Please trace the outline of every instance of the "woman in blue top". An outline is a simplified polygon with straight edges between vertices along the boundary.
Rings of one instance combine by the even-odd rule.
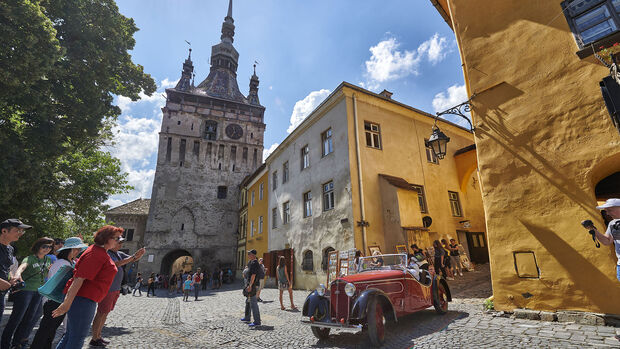
[[[189,274],[186,279],[186,281],[184,281],[183,290],[184,296],[183,300],[186,301],[188,301],[189,294],[193,283]]]

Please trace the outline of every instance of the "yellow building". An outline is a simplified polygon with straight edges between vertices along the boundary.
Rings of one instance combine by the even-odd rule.
[[[595,247],[590,235],[580,225],[580,220],[591,219],[600,230],[605,226],[601,214],[596,208],[596,203],[620,193],[620,142],[618,118],[613,107],[620,97],[618,86],[609,76],[609,70],[594,57],[592,50],[620,41],[620,23],[616,1],[507,0],[503,1],[465,0],[430,0],[455,33],[461,56],[468,95],[473,97],[471,104],[487,227],[495,308],[499,310],[522,308],[545,310],[576,310],[620,314],[620,303],[615,295],[620,294],[620,283],[616,278],[616,259],[613,248],[608,246]],[[610,92],[609,111],[601,92]]]
[[[242,186],[247,191],[247,212],[246,237],[245,252],[249,251],[253,249],[257,250],[257,257],[260,258],[268,251],[268,197],[269,193],[268,188],[268,181],[266,164],[263,164],[252,174],[243,181]],[[247,256],[243,257],[247,260]]]
[[[454,238],[464,246],[471,259],[483,263],[488,261],[482,200],[477,176],[475,150],[472,133],[467,129],[441,119],[436,122],[451,139],[451,152],[439,162],[425,143],[435,122],[434,116],[393,100],[388,90],[377,94],[343,81],[266,159],[269,175],[269,240],[270,262],[275,263],[278,255],[283,255],[291,266],[295,287],[311,289],[326,281],[327,256],[330,251],[357,248],[368,256],[375,248],[384,253],[396,253],[397,246],[407,246],[416,242],[421,248],[430,248],[433,239]]]

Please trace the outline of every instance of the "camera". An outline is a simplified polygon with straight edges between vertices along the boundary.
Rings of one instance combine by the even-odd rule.
[[[25,287],[25,283],[24,281],[20,281],[11,286],[8,291],[10,293],[14,293],[20,290]]]
[[[592,221],[590,220],[585,220],[581,222],[581,224],[584,228],[589,229],[594,228],[594,225]]]

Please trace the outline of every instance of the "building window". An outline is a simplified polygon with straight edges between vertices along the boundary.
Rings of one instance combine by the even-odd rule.
[[[333,251],[335,251],[335,249],[331,247],[328,247],[324,249],[322,258],[321,267],[323,271],[326,271],[328,268],[328,261],[329,253]]]
[[[167,140],[166,157],[166,161],[169,162],[170,162],[171,158],[172,138],[173,137],[168,137]]]
[[[379,125],[369,122],[364,122],[364,126],[367,146],[372,148],[381,149],[381,138],[380,129]]]
[[[302,170],[309,167],[310,166],[309,151],[309,147],[310,146],[306,145],[301,149],[301,170]]]
[[[274,191],[276,190],[277,186],[277,182],[278,178],[277,171],[274,171],[272,174],[272,186]]]
[[[197,161],[199,157],[200,147],[200,142],[198,141],[194,141],[193,150],[193,154],[195,157]]]
[[[288,161],[283,164],[283,172],[282,179],[283,183],[286,183],[288,181],[289,177],[289,166]]]
[[[330,210],[334,208],[334,188],[333,181],[330,181],[330,182],[323,184],[323,211],[325,211]]]
[[[179,159],[180,157],[180,166],[183,166],[183,163],[185,159],[186,144],[186,140],[185,139],[181,139],[180,142]]]
[[[288,224],[290,221],[290,202],[288,201],[283,204],[283,224]]]
[[[312,195],[310,191],[303,194],[304,212],[303,217],[308,217],[312,216]]]
[[[217,197],[219,199],[225,199],[227,196],[227,187],[225,186],[218,186]]]
[[[426,157],[428,162],[430,163],[439,164],[439,163],[438,159],[432,149],[428,144],[428,140],[426,139],[425,138],[425,143]]]
[[[428,213],[428,210],[425,198],[424,186],[418,186],[414,185],[413,188],[417,191],[418,195],[418,199],[421,213]]]
[[[322,144],[322,155],[325,156],[333,152],[332,133],[332,132],[331,128],[321,134]]]
[[[254,235],[254,220],[251,220],[250,223],[251,223],[250,226],[250,237],[253,237]]]
[[[217,157],[219,161],[220,160],[224,158],[225,145],[219,145],[218,149],[218,153]]]
[[[216,140],[217,128],[217,122],[213,121],[206,121],[205,124],[205,133],[204,138],[208,140]]]
[[[133,239],[134,233],[134,229],[126,229],[123,234],[125,238],[126,241],[132,241]]]
[[[206,155],[206,159],[207,161],[211,159],[210,158],[212,154],[212,143],[210,142],[207,143]]]
[[[261,182],[259,186],[259,200],[263,200],[264,184],[264,182]]]
[[[251,194],[251,202],[250,206],[254,206],[255,198],[255,191],[252,191]]]
[[[462,211],[458,194],[457,192],[453,192],[449,191],[449,197],[452,213],[453,216],[458,217],[462,217]]]
[[[242,160],[244,163],[247,162],[248,156],[248,148],[246,147],[244,147],[242,151]]]
[[[253,152],[253,157],[252,161],[253,165],[253,168],[256,168],[257,166],[257,149],[254,149]]]
[[[259,216],[259,220],[258,233],[261,234],[263,233],[263,216]]]
[[[305,251],[303,255],[302,270],[307,271],[313,271],[313,255],[312,251],[308,250],[306,251]]]
[[[236,146],[231,146],[231,155],[230,153],[231,159],[231,161],[234,165],[236,162],[236,148],[237,150]]]
[[[616,0],[567,0],[562,3],[562,8],[571,29],[580,48],[584,48],[609,35],[618,32],[620,25],[620,1]]]
[[[277,207],[273,207],[275,208],[272,208],[272,228],[277,228]]]

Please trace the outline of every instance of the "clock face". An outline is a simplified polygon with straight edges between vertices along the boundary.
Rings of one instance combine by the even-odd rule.
[[[243,134],[243,130],[241,126],[237,124],[230,124],[226,127],[225,131],[227,136],[228,137],[232,139],[237,139],[241,138]]]

